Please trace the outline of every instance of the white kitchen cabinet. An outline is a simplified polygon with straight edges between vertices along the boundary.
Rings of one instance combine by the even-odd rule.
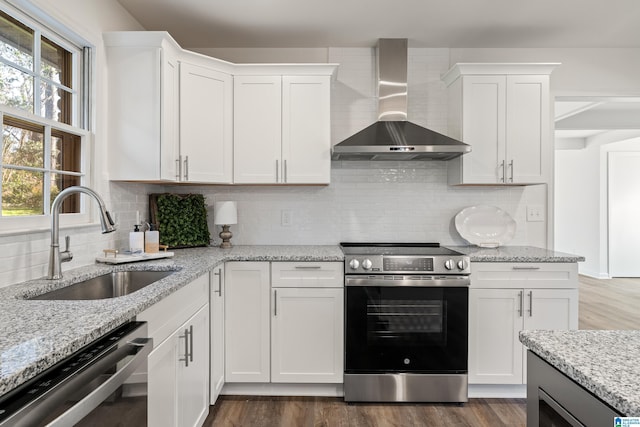
[[[225,266],[225,367],[225,382],[269,382],[270,378],[270,291],[269,262],[227,262]]]
[[[267,75],[269,76],[240,75],[234,77],[234,183],[243,184],[328,184],[330,180],[330,75],[295,76]]]
[[[524,384],[526,380],[526,350],[519,341],[518,332],[527,329],[552,329],[559,330],[578,329],[578,300],[577,265],[560,263],[471,263],[471,283],[469,307],[469,384]]]
[[[342,383],[344,367],[343,363],[344,351],[344,294],[342,268],[342,263],[323,262],[319,263],[305,262],[301,263],[273,262],[272,270],[273,313],[271,335],[271,383]]]
[[[449,136],[459,139],[473,147],[471,152],[448,162],[449,184],[510,184],[519,185],[544,183],[550,180],[552,148],[551,139],[552,135],[549,87],[549,75],[558,64],[457,64],[442,77],[449,87]]]
[[[342,262],[230,262],[225,264],[225,382],[230,383],[341,383],[343,376],[343,287]]]
[[[209,321],[209,306],[204,306],[190,319],[184,324],[182,332],[179,336],[179,355],[177,375],[178,419],[178,426],[202,426],[209,412]],[[180,349],[184,345],[183,352]]]
[[[225,279],[225,273],[224,264],[216,267],[213,272],[211,285],[210,306],[211,335],[210,342],[210,371],[211,376],[210,381],[210,404],[214,405],[221,391],[225,381],[225,361],[224,357],[225,353],[224,319],[225,313],[224,301],[226,292],[224,291]]]
[[[178,121],[179,71],[178,58],[181,47],[165,32],[112,32],[103,34],[107,54],[109,91],[108,108],[108,128],[109,138],[108,151],[110,180],[176,181],[179,177],[178,163],[179,157],[179,133]]]
[[[180,146],[180,181],[185,182],[210,183],[231,183],[233,179],[232,173],[233,159],[233,78],[230,74],[180,60],[180,100],[179,104]]]
[[[209,274],[205,274],[138,315],[137,320],[148,322],[148,331],[154,342],[154,348],[148,358],[148,424],[155,426],[175,426],[184,427],[201,426],[206,418],[209,407]]]

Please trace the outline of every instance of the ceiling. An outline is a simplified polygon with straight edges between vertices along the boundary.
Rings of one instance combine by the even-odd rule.
[[[167,30],[184,48],[247,47],[255,48],[320,47],[374,47],[378,38],[408,38],[412,47],[439,47],[462,48],[493,47],[536,47],[541,48],[566,47],[640,47],[640,34],[637,29],[640,18],[640,0],[535,0],[531,1],[499,0],[323,0],[319,1],[287,0],[238,0],[234,1],[194,0],[117,0],[148,30]]]
[[[608,133],[613,135],[616,131],[627,130],[640,130],[640,97],[556,97],[555,106],[555,137],[569,140],[580,141],[580,145],[584,146],[591,137],[597,136],[601,137]],[[611,138],[611,142],[615,142],[615,138]]]

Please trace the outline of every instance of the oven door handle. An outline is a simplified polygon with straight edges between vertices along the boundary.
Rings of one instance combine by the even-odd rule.
[[[48,415],[52,409],[64,402],[81,388],[128,356],[135,355],[132,359],[119,369],[97,388],[89,393],[65,412],[51,422],[47,427],[62,427],[76,424],[81,420],[121,386],[127,378],[131,376],[141,363],[146,360],[153,347],[153,338],[135,338],[124,345],[109,353],[79,373],[66,379],[55,389],[50,393],[43,395],[42,399],[37,401],[25,408],[29,412],[14,426],[32,425],[36,420],[40,420]]]

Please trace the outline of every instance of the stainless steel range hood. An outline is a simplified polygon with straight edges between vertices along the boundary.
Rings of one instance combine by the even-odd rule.
[[[377,65],[378,81],[378,121],[334,146],[332,152],[332,160],[449,160],[471,151],[471,146],[459,141],[413,123],[407,120],[407,58],[408,44],[407,39],[379,39],[378,44]]]

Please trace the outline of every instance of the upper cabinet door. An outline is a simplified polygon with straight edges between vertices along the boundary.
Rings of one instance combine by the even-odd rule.
[[[109,104],[108,113],[109,153],[109,177],[113,180],[176,181],[178,177],[177,163],[178,159],[178,114],[177,107],[179,87],[178,54],[176,45],[162,35],[139,32],[135,34],[115,32],[104,34],[108,65]]]
[[[162,55],[161,126],[161,180],[174,180],[179,179],[179,166],[176,161],[179,157],[179,126],[178,122],[179,118],[178,113],[179,87],[179,65],[176,52],[168,48],[162,49]]]
[[[507,183],[536,183],[543,182],[550,160],[549,156],[550,120],[549,75],[515,75],[506,77],[506,102],[507,106],[506,115],[506,138],[508,142],[506,147],[505,158],[507,165]]]
[[[284,183],[309,184],[329,184],[330,177],[330,76],[285,76],[281,79],[283,83],[282,122],[282,155]]]
[[[276,183],[282,181],[281,146],[282,131],[281,127],[282,109],[282,81],[281,76],[235,76],[234,81],[234,183],[255,184]]]
[[[462,140],[472,146],[472,152],[464,155],[462,161],[464,181],[491,184],[504,182],[504,163],[506,103],[505,93],[506,85],[506,80],[504,76],[469,76],[463,78],[462,95]]]
[[[181,181],[207,183],[232,183],[233,143],[233,78],[228,74],[188,63],[182,62],[180,66],[180,134]]]

